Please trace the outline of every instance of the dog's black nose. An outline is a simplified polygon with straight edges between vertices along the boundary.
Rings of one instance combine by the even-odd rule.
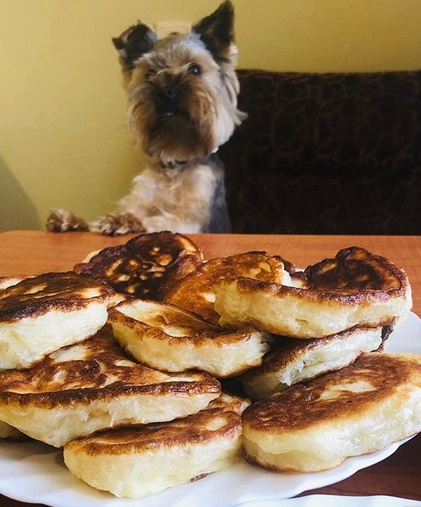
[[[157,91],[155,106],[157,113],[163,115],[174,115],[180,112],[180,105],[179,103],[181,98],[180,91],[177,86],[172,84],[168,84],[168,85],[160,87]]]
[[[166,98],[170,99],[174,99],[176,97],[177,93],[176,88],[173,86],[168,86],[163,89],[163,92]]]

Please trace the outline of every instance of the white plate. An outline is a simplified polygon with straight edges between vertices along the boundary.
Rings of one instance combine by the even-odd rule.
[[[213,474],[199,481],[169,489],[163,492],[140,500],[120,499],[109,494],[96,491],[72,476],[63,463],[61,451],[39,443],[13,443],[0,441],[0,493],[9,497],[29,503],[41,503],[55,507],[224,507],[233,507],[249,501],[254,501],[256,505],[273,505],[275,501],[293,497],[304,491],[329,485],[349,477],[359,470],[381,461],[391,455],[404,442],[398,442],[378,452],[358,457],[349,458],[340,466],[332,470],[314,473],[283,474],[264,470],[242,462],[225,471]],[[421,320],[413,312],[390,337],[385,348],[389,352],[409,352],[421,354]]]
[[[243,507],[330,507],[360,507],[421,507],[421,501],[411,500],[388,496],[356,496],[318,495],[311,495],[302,497],[285,500],[261,501],[253,501],[243,505]]]

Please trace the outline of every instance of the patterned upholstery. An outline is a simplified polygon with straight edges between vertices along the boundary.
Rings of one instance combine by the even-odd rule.
[[[359,234],[421,234],[421,72],[354,73],[328,74],[284,73],[254,70],[238,70],[241,87],[238,107],[250,115],[218,153],[225,164],[228,201],[234,232],[242,233]]]

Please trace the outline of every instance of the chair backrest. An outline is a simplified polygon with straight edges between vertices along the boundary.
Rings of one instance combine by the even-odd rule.
[[[286,73],[252,70],[238,70],[240,85],[239,108],[250,115],[219,152],[226,169],[227,196],[234,232],[254,233],[347,234],[421,234],[421,72],[401,72],[322,74]]]

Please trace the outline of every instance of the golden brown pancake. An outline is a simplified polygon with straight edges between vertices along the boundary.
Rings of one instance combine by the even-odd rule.
[[[360,455],[380,450],[392,443],[409,437],[421,431],[421,356],[413,354],[390,354],[373,352],[362,356],[351,365],[337,371],[323,375],[307,383],[298,384],[253,404],[243,412],[243,441],[246,458],[251,462],[273,470],[310,472],[328,469],[338,466],[348,457]]]
[[[212,323],[217,324],[220,316],[214,310],[215,295],[212,289],[214,284],[228,276],[242,276],[264,281],[288,285],[292,285],[290,274],[295,272],[294,266],[279,256],[271,256],[264,252],[252,251],[222,258],[214,258],[202,264],[194,271],[173,285],[172,290],[166,290],[165,297],[166,301],[198,314]]]
[[[178,484],[187,483],[228,467],[239,459],[241,448],[241,412],[247,405],[245,401],[223,395],[199,413],[167,423],[136,426],[100,432],[90,436],[69,442],[64,449],[64,459],[67,466],[73,474],[95,488],[108,491],[119,497],[128,497],[137,498],[158,492]]]
[[[71,272],[64,273],[48,273],[25,279],[0,291],[0,370],[16,368],[27,368],[58,348],[81,341],[94,334],[104,325],[107,319],[107,306],[112,303],[115,292],[103,282],[94,279],[88,276],[81,276]]]
[[[118,292],[141,298],[158,300],[162,299],[161,293],[164,288],[166,290],[197,267],[203,262],[203,255],[191,239],[181,234],[164,231],[159,233],[141,234],[129,240],[126,244],[105,248],[94,255],[86,262],[75,265],[74,270],[78,273],[88,274],[98,279],[104,280]]]
[[[57,447],[64,445],[67,441],[102,429],[136,423],[162,422],[194,413],[206,407],[220,392],[219,382],[205,373],[168,374],[152,369],[129,360],[115,342],[109,329],[105,327],[95,336],[81,343],[57,350],[31,369],[23,370],[11,370],[0,373],[0,419],[33,438]]]
[[[355,292],[359,290],[400,290],[407,285],[407,278],[405,273],[389,260],[383,257],[373,254],[366,250],[358,247],[351,247],[340,250],[334,259],[325,259],[313,265],[309,266],[305,269],[305,273],[308,283],[309,288],[344,291],[345,292]]]
[[[242,376],[242,385],[246,394],[253,400],[261,399],[297,383],[310,380],[327,372],[340,369],[352,363],[362,354],[382,349],[384,342],[392,331],[392,326],[378,326],[374,328],[356,326],[348,330],[322,338],[305,340],[282,337],[275,337],[271,346],[271,351],[265,355],[261,366],[251,369]]]
[[[351,247],[338,252],[336,259],[328,259],[306,270],[307,285],[303,287],[292,287],[245,278],[229,277],[216,283],[213,288],[216,295],[215,309],[221,316],[220,325],[232,325],[249,324],[267,332],[297,338],[319,338],[343,331],[356,325],[371,326],[386,325],[395,319],[407,316],[412,305],[411,288],[405,272],[383,257],[378,256],[358,247]]]
[[[109,310],[109,319],[115,337],[122,347],[135,359],[151,367],[170,372],[178,372],[194,369],[205,371],[218,378],[223,378],[239,374],[254,366],[260,365],[264,354],[268,349],[269,335],[246,326],[239,329],[223,329],[204,320],[196,314],[170,304],[140,300],[131,300],[120,304]]]

